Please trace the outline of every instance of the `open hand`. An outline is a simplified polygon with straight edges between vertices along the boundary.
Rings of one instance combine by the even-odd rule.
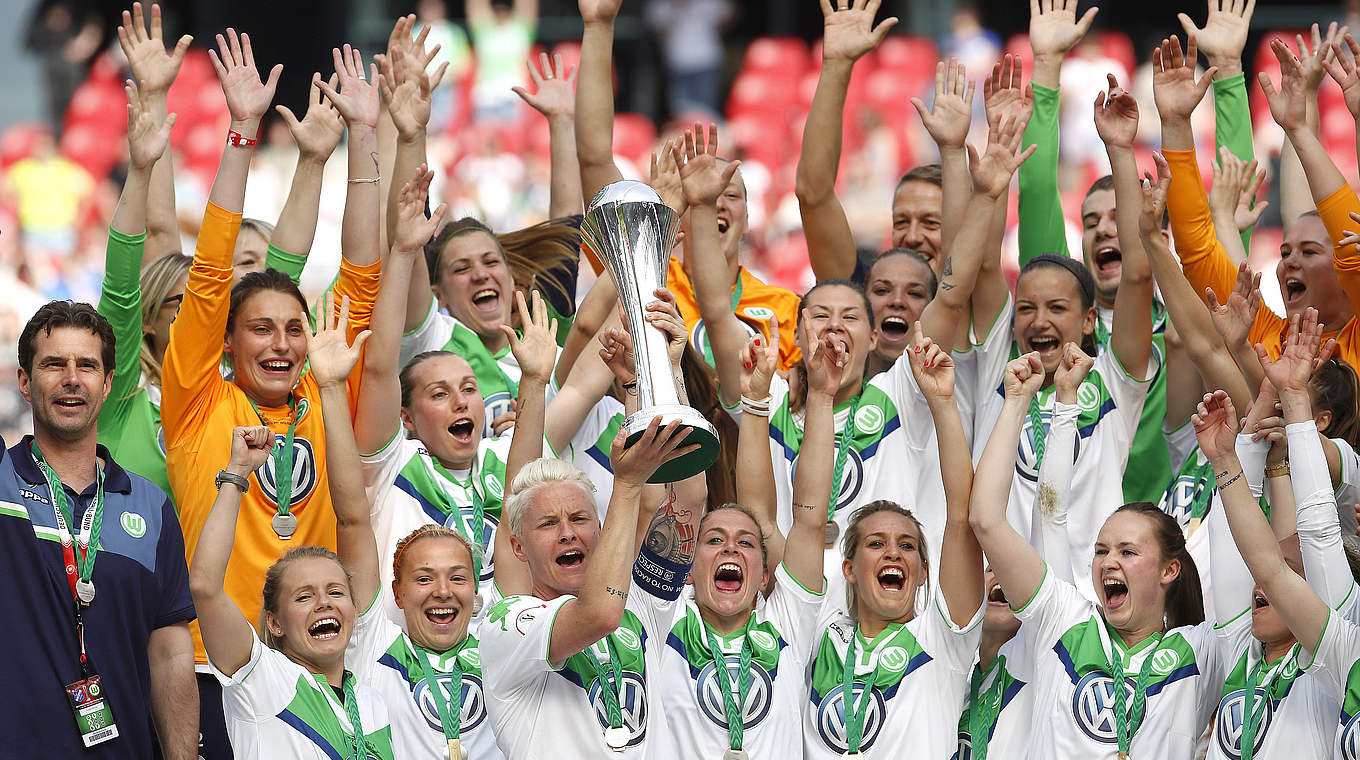
[[[274,107],[286,123],[301,154],[324,163],[336,148],[344,132],[344,123],[339,113],[319,88],[320,74],[314,73],[309,93],[308,106],[303,118],[299,121],[290,108],[281,104]],[[333,74],[328,85],[333,89],[338,85],[338,78]]]
[[[689,206],[702,206],[713,205],[726,189],[740,164],[739,160],[730,161],[723,165],[718,163],[718,129],[716,124],[710,125],[707,143],[705,143],[701,124],[696,123],[692,130],[686,130],[684,137],[684,151],[683,156],[677,146],[672,149],[672,156],[679,169],[685,201]]]
[[[1213,166],[1214,178],[1208,197],[1212,215],[1216,226],[1229,220],[1240,233],[1254,225],[1269,204],[1266,200],[1252,206],[1257,192],[1265,176],[1265,171],[1257,169],[1258,163],[1254,160],[1248,163],[1236,157],[1226,145],[1219,150],[1219,162]]]
[[[273,100],[277,83],[283,69],[282,64],[277,64],[271,69],[267,80],[262,82],[257,71],[249,36],[245,34],[238,36],[234,29],[228,27],[226,37],[220,34],[216,36],[218,51],[209,50],[209,54],[223,91],[232,122],[236,124],[258,127],[258,122]]]
[[[1137,134],[1139,113],[1137,104],[1132,94],[1120,86],[1114,74],[1107,74],[1108,91],[1097,94],[1095,102],[1094,119],[1098,135],[1108,148],[1117,148],[1132,149]]]
[[[1333,41],[1331,46],[1332,55],[1324,59],[1322,65],[1327,72],[1340,86],[1345,104],[1353,118],[1360,118],[1360,46],[1351,34],[1347,33],[1343,35],[1350,56],[1343,52],[1339,42]]]
[[[677,137],[666,141],[651,157],[649,185],[658,193],[664,203],[679,214],[683,214],[687,207],[684,196],[680,171],[676,158],[683,144],[683,137]]]
[[[519,365],[523,377],[534,379],[546,385],[552,373],[557,355],[556,331],[558,321],[549,318],[546,303],[538,290],[532,290],[532,311],[526,303],[524,292],[517,290],[515,294],[516,306],[519,312],[523,335],[517,335],[513,329],[505,324],[500,326],[501,331],[506,335],[513,355]]]
[[[1280,64],[1282,80],[1278,91],[1274,86],[1266,72],[1258,72],[1258,80],[1265,95],[1273,118],[1286,132],[1306,128],[1306,106],[1308,97],[1307,76],[1301,61],[1282,40],[1276,38],[1271,41],[1271,49]]]
[[[531,81],[534,87],[533,94],[520,85],[511,89],[529,105],[550,120],[561,118],[574,119],[576,67],[566,67],[560,54],[554,54],[550,66],[548,53],[540,53],[539,67],[535,67],[532,58],[526,63]]]
[[[984,79],[984,106],[989,130],[996,130],[1002,119],[1008,116],[1024,124],[1028,123],[1033,111],[1033,86],[1023,86],[1023,63],[1018,56],[1007,54],[993,67],[990,77]]]
[[[1204,53],[1210,64],[1217,67],[1235,66],[1240,69],[1242,53],[1246,43],[1256,0],[1207,0],[1207,18],[1203,28],[1198,28],[1187,14],[1181,12],[1177,16],[1187,36],[1196,38],[1200,52]]]
[[[1197,82],[1195,74],[1197,56],[1196,37],[1189,35],[1186,49],[1183,53],[1178,37],[1173,35],[1163,41],[1153,52],[1153,76],[1154,102],[1163,121],[1178,119],[1189,119],[1194,110],[1202,100],[1217,69],[1212,66]]]
[[[970,172],[972,176],[974,192],[995,199],[1005,195],[1015,171],[1037,150],[1037,145],[1031,145],[1017,156],[1016,151],[1020,146],[1026,123],[1007,115],[996,128],[989,132],[988,143],[982,156],[978,155],[972,145],[967,146],[970,159]]]
[[[131,13],[123,10],[122,23],[117,30],[120,45],[126,57],[134,79],[146,94],[157,93],[164,96],[174,81],[180,68],[185,54],[192,40],[192,35],[182,35],[171,52],[166,51],[162,34],[162,19],[159,5],[152,3],[149,32],[146,27],[141,2],[134,2]]]
[[[1142,206],[1139,218],[1139,227],[1140,235],[1145,238],[1160,234],[1165,213],[1167,193],[1170,185],[1171,175],[1169,166],[1160,152],[1154,152],[1154,161],[1158,172],[1155,178],[1149,173],[1145,173],[1145,177],[1141,185],[1142,195]]]
[[[882,0],[835,0],[837,7],[833,9],[831,0],[820,0],[824,19],[823,56],[824,61],[836,60],[853,62],[878,46],[891,28],[899,22],[897,17],[886,18],[875,26],[873,22]]]
[[[929,110],[920,98],[914,97],[909,100],[920,116],[924,127],[938,146],[962,149],[968,133],[971,121],[971,105],[975,87],[967,78],[964,66],[952,57],[945,61],[937,62],[933,105]]]
[[[1204,396],[1191,420],[1201,451],[1209,461],[1213,462],[1217,459],[1235,453],[1236,439],[1238,432],[1238,418],[1231,400],[1225,391],[1218,390]]]
[[[365,330],[357,335],[351,345],[348,340],[347,332],[350,309],[349,296],[342,297],[338,314],[334,313],[334,292],[327,292],[317,312],[317,326],[314,334],[307,330],[303,331],[307,344],[307,353],[311,374],[319,386],[323,387],[345,383],[362,355],[362,348],[371,334],[371,330]]]
[[[1205,296],[1215,328],[1230,348],[1245,344],[1261,304],[1260,283],[1262,275],[1251,270],[1247,263],[1243,262],[1239,267],[1234,289],[1230,294],[1226,302],[1220,303],[1212,288],[1205,288]]]
[[[448,207],[447,203],[442,204],[434,210],[431,217],[425,218],[425,207],[428,199],[429,189],[434,173],[423,164],[417,169],[412,179],[403,186],[400,192],[398,204],[398,214],[393,251],[422,254],[426,242],[430,240],[439,228]]]
[[[170,113],[163,119],[157,119],[146,106],[137,87],[132,81],[128,80],[124,87],[128,103],[128,133],[130,164],[141,169],[149,169],[161,156],[167,147],[171,130],[177,118],[176,114]]]
[[[370,63],[367,79],[365,75],[362,54],[347,43],[342,49],[333,48],[335,72],[339,80],[339,89],[333,88],[326,82],[321,82],[317,76],[314,80],[351,128],[365,126],[376,129],[380,108],[379,77],[376,64]]]
[[[1089,30],[1098,12],[1098,8],[1092,7],[1079,20],[1075,17],[1078,0],[1030,0],[1029,38],[1031,47],[1036,58],[1043,56],[1062,56],[1076,46]]]

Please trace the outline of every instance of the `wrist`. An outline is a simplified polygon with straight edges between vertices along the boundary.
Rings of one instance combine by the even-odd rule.
[[[543,391],[547,387],[549,380],[548,375],[535,375],[523,374],[519,383],[519,395],[524,396],[524,390],[527,388],[541,395]]]
[[[551,128],[552,127],[558,127],[570,125],[574,123],[574,113],[560,112],[556,111],[544,114]]]
[[[1242,75],[1243,71],[1240,54],[1232,56],[1206,55],[1207,64],[1211,67],[1217,67],[1218,71],[1215,73],[1214,80],[1219,81]]]
[[[345,123],[349,131],[349,145],[353,148],[362,148],[363,146],[359,144],[361,140],[369,138],[376,140],[377,129],[375,124],[371,124],[359,121],[354,122],[346,121]]]
[[[296,166],[296,171],[313,171],[319,173],[324,170],[324,166],[329,158],[330,152],[323,153],[300,150]]]
[[[247,479],[254,469],[242,463],[233,462],[229,462],[223,471]]]
[[[1078,400],[1076,388],[1056,387],[1055,398],[1058,403],[1070,405],[1076,404]]]
[[[965,140],[961,141],[956,144],[950,143],[936,143],[941,156],[942,162],[952,159],[958,159],[967,160],[966,143],[966,137]]]
[[[405,129],[402,127],[397,127],[397,141],[399,146],[409,147],[421,144],[423,138],[426,134],[425,126],[421,125],[418,129]]]
[[[232,118],[229,124],[229,130],[236,132],[247,138],[254,139],[259,135],[261,121],[259,117],[253,118]]]

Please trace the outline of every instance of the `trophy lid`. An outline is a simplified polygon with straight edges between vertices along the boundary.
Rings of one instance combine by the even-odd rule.
[[[607,203],[629,203],[633,202],[656,203],[662,202],[658,193],[646,183],[633,180],[623,180],[606,185],[591,202],[589,210],[594,210]]]

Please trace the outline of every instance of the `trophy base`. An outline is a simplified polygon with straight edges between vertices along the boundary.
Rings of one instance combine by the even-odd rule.
[[[680,420],[682,429],[689,430],[680,447],[698,444],[699,448],[685,455],[661,465],[647,482],[655,484],[670,483],[683,480],[704,471],[716,461],[720,452],[719,440],[715,427],[695,409],[682,405],[658,405],[639,410],[630,416],[623,422],[627,437],[625,446],[631,446],[644,434],[653,419],[659,417],[663,426],[675,420]]]

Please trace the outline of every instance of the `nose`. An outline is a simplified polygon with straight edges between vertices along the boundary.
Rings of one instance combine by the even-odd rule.
[[[907,248],[915,250],[920,248],[925,241],[923,226],[918,221],[910,221],[903,234],[901,247]]]
[[[1117,227],[1111,214],[1101,217],[1096,227],[1097,238],[1111,238],[1117,236]]]
[[[433,595],[437,598],[444,599],[449,598],[452,594],[452,589],[448,579],[445,577],[440,577],[436,582],[436,584]]]
[[[63,366],[61,376],[61,382],[64,387],[79,387],[79,376],[75,362],[69,362]]]

